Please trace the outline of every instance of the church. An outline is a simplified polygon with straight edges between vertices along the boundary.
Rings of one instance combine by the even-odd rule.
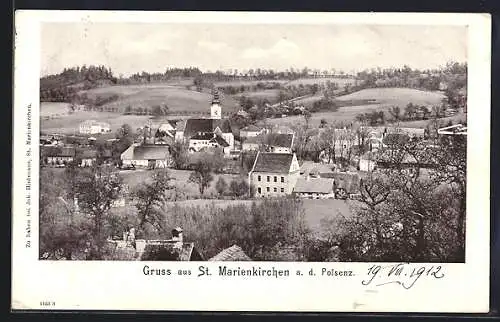
[[[186,120],[184,124],[179,124],[174,138],[178,141],[187,142],[189,151],[192,152],[199,152],[214,147],[221,148],[226,155],[232,150],[234,150],[234,137],[229,120],[222,118],[222,110],[219,95],[215,90],[210,108],[210,118],[191,118]]]

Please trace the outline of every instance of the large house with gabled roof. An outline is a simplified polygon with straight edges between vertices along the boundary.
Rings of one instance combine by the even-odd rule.
[[[256,196],[259,197],[274,197],[287,195],[291,194],[296,183],[300,175],[300,167],[296,155],[291,153],[258,152],[251,170],[248,174],[250,185],[254,187]]]

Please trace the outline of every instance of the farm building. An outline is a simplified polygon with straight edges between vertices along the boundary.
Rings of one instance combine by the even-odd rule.
[[[208,260],[209,261],[251,261],[252,259],[245,254],[243,250],[239,246],[235,245],[232,246],[223,250],[219,253],[213,257]]]
[[[332,173],[333,171],[333,166],[331,165],[321,163],[317,163],[312,161],[304,161],[300,167],[300,175],[306,176],[306,177],[310,175],[317,176],[321,177],[323,173],[324,174]]]
[[[84,149],[80,151],[79,150],[76,157],[80,162],[79,161],[79,166],[84,167],[89,167],[93,165],[94,165],[97,160],[97,154],[98,156],[97,150]]]
[[[105,133],[109,133],[111,132],[111,128],[109,123],[105,122],[101,122],[94,120],[87,120],[79,124],[79,133],[82,134],[94,134]]]
[[[254,125],[249,125],[241,129],[240,130],[240,138],[243,140],[250,137],[255,137],[265,132],[265,129],[263,128],[258,127]]]
[[[176,228],[172,230],[172,238],[167,240],[151,240],[135,239],[135,230],[131,228],[130,232],[124,234],[123,239],[119,240],[108,240],[108,242],[114,249],[117,257],[121,260],[161,261],[202,261],[203,257],[192,242],[184,242],[182,235],[182,229]]]
[[[277,153],[292,153],[292,150],[294,138],[294,134],[271,133],[267,134],[261,134],[257,136],[247,138],[242,144],[242,151],[252,151],[259,150],[261,146],[266,152]]]
[[[306,178],[299,178],[293,190],[293,194],[297,196],[302,198],[317,199],[331,199],[335,198],[334,187],[334,179],[307,176]]]
[[[449,126],[442,128],[438,129],[438,135],[467,135],[467,126],[465,126],[461,124],[457,124],[455,125]]]
[[[376,169],[376,155],[372,152],[366,152],[366,153],[362,155],[359,159],[359,171],[370,172]]]
[[[172,164],[172,159],[169,150],[169,146],[165,145],[152,145],[148,144],[144,145],[138,144],[132,144],[128,149],[124,151],[121,155],[122,164],[125,166],[131,166],[147,168],[166,168]]]
[[[357,173],[353,172],[334,172],[325,176],[334,180],[334,190],[336,198],[345,199],[349,197],[349,195],[358,194],[359,190],[360,177]]]
[[[258,152],[252,168],[249,174],[250,185],[255,187],[257,196],[265,197],[280,196],[291,194],[299,175],[299,165],[295,154],[287,153],[280,153]]]
[[[74,161],[76,156],[76,149],[73,147],[63,147],[55,146],[57,147],[49,146],[41,146],[41,159],[43,163],[51,166],[60,165],[65,165],[69,163]]]
[[[191,137],[189,141],[188,150],[191,152],[200,152],[200,151],[212,148],[220,148],[227,156],[230,152],[230,148],[229,144],[225,139],[220,136],[213,133],[201,133]]]

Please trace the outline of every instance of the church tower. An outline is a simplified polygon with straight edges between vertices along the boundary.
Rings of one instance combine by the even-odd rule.
[[[210,109],[210,118],[213,119],[221,119],[221,112],[222,114],[219,96],[218,92],[215,89],[213,92],[213,97]]]

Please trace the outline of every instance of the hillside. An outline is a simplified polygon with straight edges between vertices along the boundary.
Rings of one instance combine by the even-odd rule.
[[[409,103],[429,106],[440,105],[442,100],[445,96],[441,93],[404,88],[375,88],[362,90],[346,95],[340,96],[336,98],[339,108],[337,111],[322,111],[317,113],[313,113],[310,122],[311,126],[319,126],[321,120],[323,119],[329,123],[341,121],[350,122],[355,120],[356,115],[374,111],[387,111],[390,106],[399,106],[403,108]],[[291,125],[298,122],[303,122],[303,116],[291,116],[286,118],[270,119],[269,121],[274,124]],[[303,104],[308,107],[316,101],[321,99],[322,95],[316,95],[296,101],[295,104]],[[416,122],[414,127],[422,127],[425,122]]]
[[[210,104],[212,97],[210,93],[193,91],[175,85],[159,83],[151,83],[149,84],[127,85],[121,85],[102,87],[79,92],[80,96],[86,94],[88,98],[95,99],[98,97],[104,97],[117,96],[115,100],[103,105],[103,109],[116,108],[118,112],[123,113],[128,105],[133,108],[139,107],[148,108],[159,105],[167,105],[170,114],[179,114],[208,113]],[[222,95],[221,102],[224,112],[231,112],[237,110],[238,104],[230,95]]]
[[[368,100],[374,104],[385,104],[396,105],[402,107],[406,106],[410,102],[414,104],[430,106],[431,105],[439,105],[445,97],[443,93],[439,92],[424,91],[415,89],[405,88],[372,88],[368,89],[364,89],[350,94],[337,97],[336,99],[341,101],[364,100]]]

